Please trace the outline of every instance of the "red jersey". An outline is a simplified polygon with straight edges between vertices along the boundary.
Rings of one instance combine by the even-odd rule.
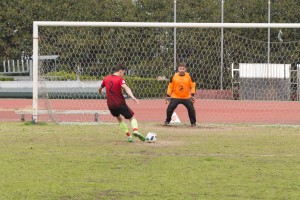
[[[119,107],[126,104],[125,99],[122,92],[122,89],[121,85],[125,84],[125,80],[121,77],[116,75],[107,75],[109,76],[105,77],[101,85],[101,87],[105,87],[106,89],[107,104],[109,109],[112,109],[121,108]]]

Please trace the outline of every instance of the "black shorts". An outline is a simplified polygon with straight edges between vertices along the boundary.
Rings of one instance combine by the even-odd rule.
[[[119,108],[113,109],[109,109],[111,113],[114,117],[119,117],[121,115],[125,117],[125,119],[131,119],[133,117],[134,113],[126,104],[124,105],[123,105]]]

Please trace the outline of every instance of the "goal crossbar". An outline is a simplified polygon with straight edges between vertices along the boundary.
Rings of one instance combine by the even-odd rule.
[[[165,23],[157,22],[84,22],[62,21],[34,21],[33,24],[34,28],[36,26],[87,26],[110,27],[151,27],[180,28],[300,28],[300,23],[183,23],[163,22]]]

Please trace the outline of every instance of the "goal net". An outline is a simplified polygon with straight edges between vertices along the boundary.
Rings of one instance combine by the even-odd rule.
[[[33,61],[34,65],[33,96],[33,121],[77,122],[112,123],[117,122],[109,113],[106,103],[105,95],[99,95],[97,90],[105,76],[112,72],[112,67],[120,63],[124,64],[128,69],[125,79],[135,96],[140,99],[140,104],[136,104],[124,93],[127,102],[134,112],[138,120],[148,122],[158,122],[162,123],[165,119],[166,106],[164,99],[169,79],[180,62],[187,62],[188,72],[194,76],[196,83],[196,100],[195,107],[197,115],[197,121],[201,123],[242,123],[265,124],[296,124],[300,122],[299,88],[300,46],[299,24],[225,24],[185,23],[161,23],[57,22],[34,22],[34,44]],[[176,111],[183,122],[189,123],[188,115],[184,107],[180,105]],[[41,59],[48,56],[55,59]],[[272,34],[268,37],[268,27]]]

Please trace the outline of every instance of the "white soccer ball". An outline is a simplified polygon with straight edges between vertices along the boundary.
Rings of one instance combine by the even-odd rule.
[[[156,141],[157,139],[157,135],[153,132],[149,132],[146,136],[146,142],[147,142],[151,143]]]

